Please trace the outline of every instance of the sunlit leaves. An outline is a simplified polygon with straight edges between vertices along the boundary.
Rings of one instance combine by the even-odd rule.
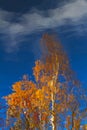
[[[24,75],[22,80],[17,82],[12,85],[12,88],[13,92],[4,98],[7,100],[8,106],[7,114],[9,118],[10,117],[16,118],[16,121],[14,125],[15,126],[10,129],[21,129],[23,125],[23,129],[30,130],[28,129],[33,129],[37,128],[41,130],[47,125],[50,124],[50,119],[52,128],[56,130],[57,126],[58,125],[63,124],[65,121],[65,125],[68,130],[70,130],[70,128],[77,130],[79,130],[80,126],[79,109],[79,105],[78,101],[76,97],[76,93],[79,88],[79,86],[76,90],[76,86],[78,85],[78,82],[73,75],[73,73],[70,67],[68,58],[62,47],[61,43],[54,38],[54,37],[47,34],[44,34],[41,40],[41,44],[43,47],[41,60],[37,60],[34,67],[33,68],[33,74],[35,78],[35,83],[29,80],[28,81],[28,76]],[[22,125],[21,122],[26,122]]]

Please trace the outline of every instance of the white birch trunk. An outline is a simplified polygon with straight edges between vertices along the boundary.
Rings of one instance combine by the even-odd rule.
[[[45,130],[45,121],[43,121],[43,130]]]
[[[52,129],[53,130],[55,129],[54,120],[54,115],[52,113],[51,117],[51,121]],[[54,94],[52,92],[51,94],[52,106],[52,112],[54,112]]]
[[[57,70],[55,71],[57,71],[55,75],[53,76],[53,80],[51,82],[51,86],[54,86],[55,87],[57,79],[59,68],[59,63],[57,63]],[[52,106],[52,112],[54,112],[54,108],[55,96],[53,92],[51,92],[51,96]],[[52,130],[55,130],[55,126],[54,119],[55,118],[53,114],[51,116],[51,120]],[[56,67],[52,68],[55,69],[55,68]],[[56,60],[57,60],[57,59],[56,58]],[[54,87],[54,89],[55,89],[55,88]]]

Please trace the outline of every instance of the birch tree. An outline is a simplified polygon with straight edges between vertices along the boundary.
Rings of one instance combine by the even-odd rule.
[[[35,65],[33,68],[33,74],[35,78],[35,81],[31,81],[26,78],[26,76],[24,76],[22,81],[19,81],[12,85],[12,87],[13,93],[5,97],[7,101],[8,105],[7,118],[11,117],[16,118],[16,121],[13,128],[26,129],[26,130],[33,129],[45,130],[46,126],[50,126],[51,125],[52,130],[57,130],[58,128],[59,127],[65,125],[64,126],[63,130],[65,127],[69,130],[72,126],[72,130],[75,129],[80,128],[80,120],[81,120],[78,115],[80,114],[79,107],[79,97],[78,89],[80,92],[80,85],[74,73],[70,67],[70,65],[68,57],[64,50],[60,41],[53,36],[51,36],[47,34],[46,34],[42,37],[40,45],[42,49],[42,55],[40,59],[36,61],[35,60]],[[78,94],[78,98],[77,100],[77,96]],[[76,91],[77,93],[74,92]],[[71,113],[70,115],[68,114]],[[25,122],[24,124],[22,123]],[[63,123],[66,122],[65,124]]]

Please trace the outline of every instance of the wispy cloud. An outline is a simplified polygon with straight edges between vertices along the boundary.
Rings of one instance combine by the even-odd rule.
[[[28,35],[34,32],[42,31],[46,29],[56,28],[61,26],[64,25],[69,25],[67,24],[75,25],[75,26],[79,24],[84,24],[84,20],[82,19],[86,18],[87,14],[87,4],[86,0],[75,0],[77,1],[67,3],[58,8],[52,9],[46,11],[42,11],[35,9],[30,11],[25,14],[24,14],[17,18],[17,21],[19,22],[15,22],[14,23],[13,18],[17,16],[19,14],[12,13],[14,12],[9,12],[1,10],[0,11],[0,33],[2,33],[4,35],[8,42],[7,43],[7,49],[5,49],[9,52],[12,52],[16,47],[16,50],[20,42],[20,40],[24,40],[21,38],[26,35]],[[76,30],[78,31],[81,29],[79,28]]]

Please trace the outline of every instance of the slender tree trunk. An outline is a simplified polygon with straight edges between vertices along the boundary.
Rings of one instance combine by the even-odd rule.
[[[45,130],[45,121],[43,121],[43,123],[42,130]]]
[[[54,113],[55,107],[54,108],[55,102],[55,95],[52,91],[51,93],[51,97],[52,105],[52,112],[53,114],[51,116],[51,120],[52,130],[56,130],[56,123],[53,121],[55,121],[55,117]],[[54,64],[53,70],[55,70],[55,68],[57,72],[56,73],[53,77],[51,84],[52,88],[53,86],[56,87],[55,84],[56,86],[57,79],[59,68],[59,63],[57,63],[56,67]],[[56,62],[59,62],[57,60],[56,58]],[[56,68],[57,66],[57,70]],[[55,88],[54,87],[54,89],[55,89]]]
[[[39,122],[40,126],[39,125],[40,130],[45,130],[45,122],[44,120],[42,124],[42,115],[40,111],[39,116],[40,124]],[[41,109],[39,106],[39,111]]]
[[[51,116],[51,120],[52,130],[55,130],[54,120],[54,116],[53,113]],[[52,105],[52,113],[54,112],[54,95],[52,91],[51,95]]]

